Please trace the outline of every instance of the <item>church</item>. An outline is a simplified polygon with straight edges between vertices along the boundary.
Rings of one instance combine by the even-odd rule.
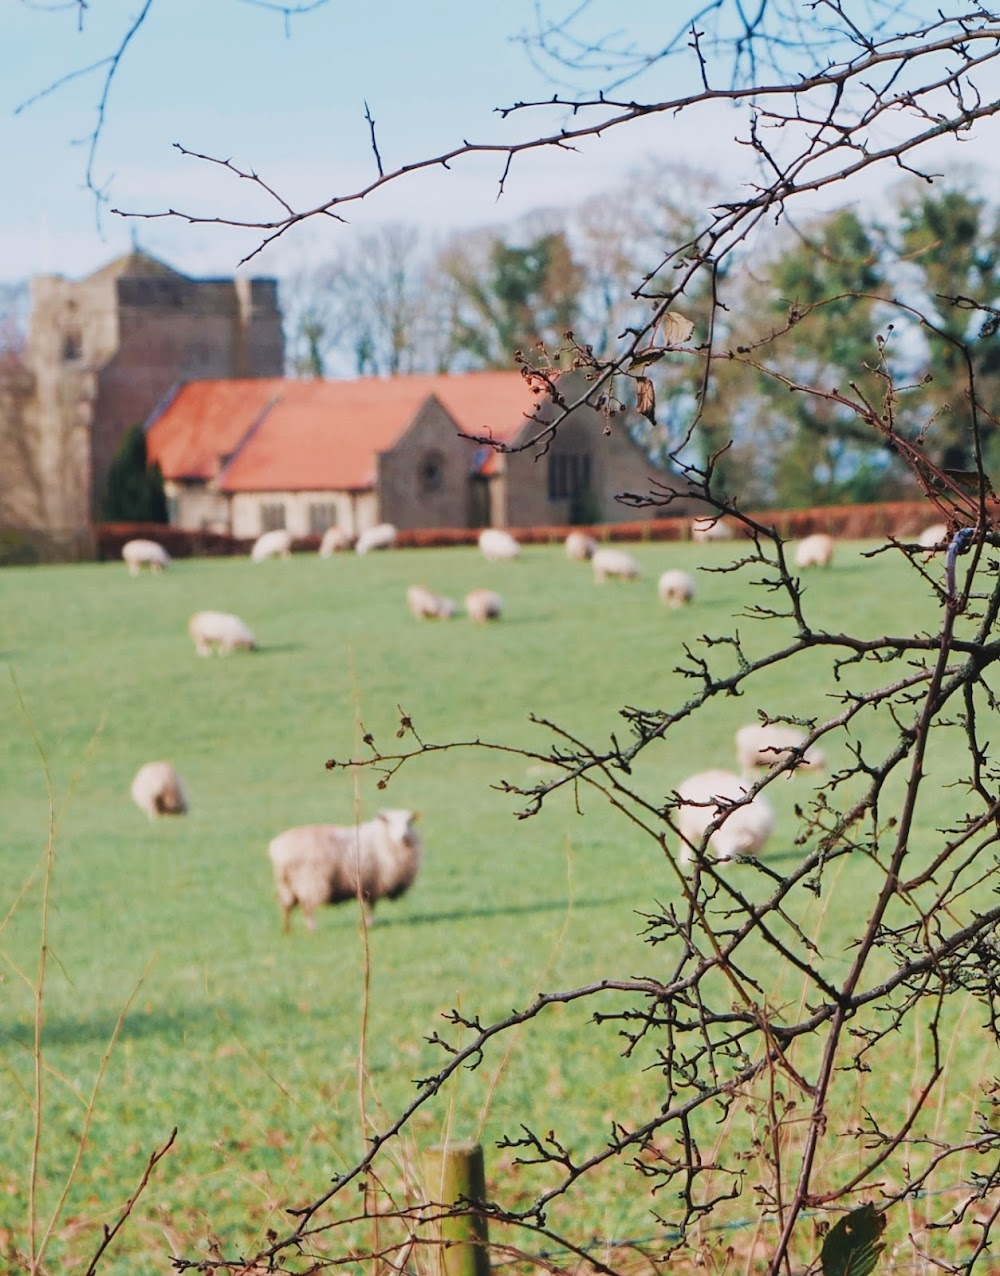
[[[558,412],[548,396],[536,396],[520,371],[481,372],[322,381],[270,380],[205,380],[185,383],[153,416],[147,427],[147,455],[162,468],[171,524],[250,538],[281,527],[298,537],[318,535],[334,525],[352,538],[378,523],[389,522],[401,529],[558,526],[617,522],[652,516],[656,509],[636,510],[615,500],[620,491],[647,493],[653,480],[664,479],[629,435],[627,413],[610,419],[584,403],[572,409],[550,437],[544,427]],[[581,373],[560,376],[559,390],[569,403],[582,399],[588,386]]]
[[[308,382],[286,379],[277,280],[270,278],[191,279],[140,251],[133,251],[78,282],[51,275],[33,278],[29,335],[25,359],[0,371],[0,539],[26,547],[32,560],[90,558],[113,456],[127,430],[140,423],[147,429],[147,455],[163,472],[171,524],[248,538],[281,526],[303,537],[336,525],[352,536],[381,521],[409,528],[527,527],[626,521],[654,515],[619,503],[617,494],[674,486],[633,441],[625,411],[611,418],[581,403],[541,445],[530,445],[556,410],[546,395],[536,395],[518,370]],[[567,401],[581,400],[587,388],[582,374],[565,374],[559,388]]]

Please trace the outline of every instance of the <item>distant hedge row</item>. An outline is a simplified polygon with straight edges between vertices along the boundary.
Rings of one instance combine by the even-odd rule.
[[[941,518],[926,500],[865,505],[828,506],[804,510],[753,512],[753,519],[776,528],[785,539],[797,539],[814,532],[826,532],[843,539],[915,538],[923,528]],[[101,561],[120,558],[123,543],[138,536],[158,541],[172,557],[243,555],[249,552],[253,539],[237,538],[223,533],[143,523],[106,523],[96,526],[97,556]],[[692,518],[673,518],[597,525],[579,530],[589,531],[597,540],[610,542],[681,541],[691,540]],[[399,531],[397,545],[401,548],[425,548],[475,544],[480,529],[431,528]],[[562,525],[511,529],[521,544],[562,543],[570,529]],[[317,552],[321,538],[316,535],[296,539],[292,548],[297,552]]]

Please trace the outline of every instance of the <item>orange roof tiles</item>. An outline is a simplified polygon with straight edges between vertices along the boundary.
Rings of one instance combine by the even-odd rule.
[[[239,445],[270,402],[281,393],[286,383],[279,379],[195,381],[181,386],[163,411],[155,418],[146,435],[148,462],[158,463],[165,478],[211,480]]]
[[[191,382],[181,388],[146,433],[148,459],[159,463],[165,478],[213,480],[221,491],[359,490],[373,485],[377,453],[393,448],[433,394],[463,431],[509,441],[521,430],[536,401],[519,372],[489,372],[458,375],[425,375],[344,381],[230,380]]]

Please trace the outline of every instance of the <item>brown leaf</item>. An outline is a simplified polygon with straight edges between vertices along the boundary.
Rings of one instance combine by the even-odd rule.
[[[978,496],[981,482],[987,497],[995,497],[995,493],[987,476],[976,470],[970,471],[946,468],[941,471],[954,485],[973,495]]]
[[[693,333],[694,323],[681,313],[672,311],[667,313],[662,321],[662,337],[665,344],[669,346],[681,344],[687,341]]]
[[[629,374],[637,374],[643,372],[647,367],[661,359],[666,352],[665,348],[654,346],[648,346],[637,350],[627,370]]]
[[[638,412],[648,419],[651,423],[655,425],[655,391],[652,381],[645,377],[636,377],[636,383],[637,401],[636,406]]]

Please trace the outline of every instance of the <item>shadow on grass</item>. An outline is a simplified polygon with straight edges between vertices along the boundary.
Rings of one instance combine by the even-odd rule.
[[[245,1012],[245,1007],[205,1005],[204,1006],[179,1008],[175,1011],[159,1008],[149,1012],[134,1008],[125,1019],[114,1050],[119,1052],[126,1041],[160,1037],[183,1050],[186,1036],[195,1041],[213,1040],[219,1033],[220,1016],[238,1023]],[[110,1042],[117,1022],[117,1014],[101,1012],[77,1018],[66,1015],[46,1017],[44,1028],[43,1049],[70,1045],[103,1044]],[[15,1044],[30,1052],[33,1048],[34,1025],[26,1021],[6,1025],[0,1037],[0,1045]]]
[[[494,907],[468,908],[396,917],[377,911],[375,924],[379,929],[390,926],[404,926],[532,914],[538,913],[596,908],[634,900],[634,895],[618,894],[589,899],[537,901],[526,904],[503,905]]]

